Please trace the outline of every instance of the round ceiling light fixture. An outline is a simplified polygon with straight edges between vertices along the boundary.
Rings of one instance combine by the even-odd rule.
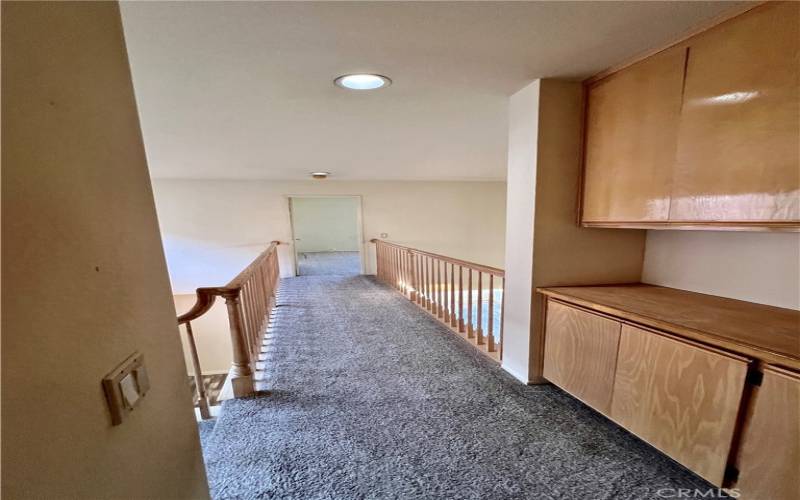
[[[389,86],[393,82],[387,77],[376,74],[350,74],[340,76],[334,80],[335,85],[345,89],[356,90],[374,90]]]
[[[321,171],[319,172],[311,172],[310,176],[314,179],[326,179],[330,174],[330,172],[325,172]]]

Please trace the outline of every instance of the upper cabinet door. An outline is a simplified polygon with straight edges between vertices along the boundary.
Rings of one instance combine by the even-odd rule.
[[[582,218],[584,222],[615,222],[668,221],[672,171],[674,165],[685,61],[686,49],[676,47],[662,52],[593,84],[587,90],[586,145]]]
[[[800,221],[800,3],[787,2],[768,4],[735,18],[691,39],[687,66],[685,88],[678,138],[677,160],[674,171],[670,221],[748,222],[746,223]]]

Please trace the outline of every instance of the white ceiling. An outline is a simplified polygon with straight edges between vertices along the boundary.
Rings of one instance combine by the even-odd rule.
[[[505,178],[507,135],[507,97],[533,79],[544,77],[583,78],[664,42],[734,5],[718,2],[328,2],[122,2],[123,21],[150,169],[154,178],[303,179],[312,170],[332,170],[334,179],[451,179],[472,180]],[[395,83],[387,89],[357,93],[333,86],[334,77],[351,72],[374,72],[389,76]]]

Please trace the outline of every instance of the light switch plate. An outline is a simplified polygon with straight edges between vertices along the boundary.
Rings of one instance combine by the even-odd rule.
[[[102,382],[111,415],[113,425],[118,425],[122,423],[125,417],[139,405],[150,387],[149,381],[144,364],[144,359],[141,353],[135,352],[103,378]]]

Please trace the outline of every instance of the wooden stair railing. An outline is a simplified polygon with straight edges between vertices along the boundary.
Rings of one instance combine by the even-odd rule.
[[[434,316],[456,333],[492,359],[499,362],[502,358],[503,342],[504,287],[505,283],[504,270],[461,260],[376,239],[371,239],[376,246],[377,278],[400,291],[410,300]]]
[[[275,303],[276,293],[280,279],[277,254],[278,241],[272,241],[268,248],[230,282],[223,287],[201,287],[196,290],[197,300],[191,309],[177,318],[179,325],[185,325],[199,400],[198,404],[202,418],[210,418],[210,412],[191,322],[210,310],[218,296],[225,300],[227,309],[233,354],[232,366],[225,384],[230,384],[233,396],[237,398],[255,394],[254,368]]]

